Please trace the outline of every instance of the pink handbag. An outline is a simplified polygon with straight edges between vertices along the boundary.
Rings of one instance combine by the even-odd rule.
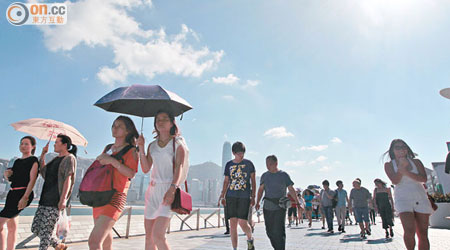
[[[192,210],[192,198],[188,191],[187,181],[185,179],[185,187],[186,191],[185,191],[178,187],[176,190],[174,200],[172,204],[171,205],[171,210],[176,213],[181,214],[189,214]],[[176,153],[175,148],[175,137],[173,140],[173,149],[174,153],[173,162],[173,169],[175,172],[175,157]]]

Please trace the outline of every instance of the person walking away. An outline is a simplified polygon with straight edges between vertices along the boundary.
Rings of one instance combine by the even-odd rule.
[[[371,194],[366,188],[362,187],[359,180],[353,180],[353,188],[350,193],[349,200],[350,213],[354,213],[355,217],[356,223],[359,224],[361,230],[360,233],[361,238],[366,238],[366,233],[371,236],[371,232],[369,226],[369,221],[368,200],[371,199]]]
[[[296,199],[289,194],[287,196],[291,202],[291,207],[289,207],[288,212],[288,223],[289,221],[288,227],[290,227],[293,225],[294,221],[294,219],[297,223],[298,226],[297,208],[297,205],[295,201],[295,200]]]
[[[11,169],[6,169],[4,173],[5,179],[11,182],[11,187],[7,195],[6,201],[3,209],[0,213],[0,248],[1,250],[5,249],[5,242],[6,244],[6,249],[9,250],[15,249],[15,246],[17,234],[17,228],[19,220],[19,215],[22,210],[30,205],[34,197],[33,188],[35,184],[37,177],[39,165],[39,160],[34,155],[36,148],[36,141],[34,137],[30,136],[25,136],[20,141],[19,149],[22,154],[21,158],[15,160]],[[8,234],[5,241],[4,225],[6,224],[8,229]]]
[[[337,180],[336,184],[338,188],[334,191],[337,193],[337,204],[335,210],[336,215],[338,224],[338,231],[345,233],[345,219],[347,214],[347,210],[348,198],[347,191],[343,188],[344,186],[342,180]]]
[[[263,209],[266,233],[270,240],[272,247],[276,250],[284,250],[286,243],[285,225],[286,215],[286,207],[280,207],[280,199],[286,198],[286,190],[289,190],[290,197],[294,197],[295,204],[299,203],[297,196],[293,187],[293,183],[289,175],[285,172],[278,169],[278,161],[276,155],[270,155],[266,157],[266,165],[268,170],[261,177],[260,188],[259,186],[256,207],[257,211],[260,207],[259,204],[264,193],[264,202]]]
[[[227,214],[230,219],[230,228],[232,245],[233,249],[237,249],[238,242],[237,227],[238,224],[247,236],[247,241],[248,249],[251,250],[255,249],[252,231],[248,223],[249,207],[255,205],[255,194],[256,190],[255,173],[255,168],[253,164],[250,160],[244,159],[245,147],[242,142],[235,142],[232,146],[232,151],[234,159],[226,163],[224,175],[225,175],[222,191],[220,197],[222,204],[226,206]]]
[[[305,203],[302,197],[302,190],[299,188],[297,188],[296,191],[297,197],[299,201],[299,204],[297,206],[298,211],[298,215],[296,219],[296,224],[298,227],[299,221],[303,224],[304,217]]]
[[[329,188],[329,181],[327,180],[322,181],[323,188],[320,193],[320,204],[323,210],[327,222],[328,230],[327,232],[332,234],[333,232],[334,234],[333,225],[333,207],[332,200],[334,199],[335,193],[334,191]]]
[[[303,193],[303,197],[305,201],[305,213],[308,220],[309,221],[308,226],[309,227],[313,226],[312,225],[312,214],[313,206],[312,202],[314,198],[314,195],[312,191],[308,189],[306,189]]]
[[[369,215],[370,221],[372,225],[376,225],[376,215],[374,201],[373,199],[372,199],[368,201],[369,211]]]
[[[54,144],[54,152],[59,154],[47,164],[45,162],[45,156],[48,151],[48,143],[42,150],[40,158],[40,167],[39,172],[44,179],[44,183],[39,202],[39,204],[32,222],[31,230],[36,236],[40,238],[39,250],[46,250],[50,245],[56,249],[68,249],[67,245],[60,243],[53,233],[61,211],[65,209],[68,205],[74,184],[77,161],[76,159],[77,147],[73,145],[70,137],[59,133]]]
[[[421,161],[415,158],[416,154],[411,149],[402,139],[396,139],[391,142],[389,150],[384,154],[389,156],[390,161],[385,163],[385,171],[391,182],[395,185],[394,190],[394,201],[395,209],[399,214],[404,231],[403,237],[406,248],[409,250],[415,249],[415,236],[417,233],[418,241],[418,250],[426,250],[430,248],[428,234],[429,216],[433,211],[426,192],[423,185],[427,180],[425,169]]]
[[[393,221],[393,217],[394,209],[392,195],[390,188],[388,188],[385,182],[378,178],[374,180],[374,182],[376,187],[373,193],[373,197],[375,208],[379,213],[382,220],[382,226],[385,231],[385,238],[393,237],[394,233],[392,228],[394,225]],[[389,228],[389,233],[388,231]]]

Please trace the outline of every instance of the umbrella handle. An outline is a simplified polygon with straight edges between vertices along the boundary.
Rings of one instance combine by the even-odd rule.
[[[49,144],[51,140],[54,133],[54,129],[53,127],[52,133],[47,143],[48,144]]]
[[[141,133],[140,133],[142,136],[143,131],[144,117],[142,117],[141,126]],[[136,144],[136,151],[139,152],[139,148]]]

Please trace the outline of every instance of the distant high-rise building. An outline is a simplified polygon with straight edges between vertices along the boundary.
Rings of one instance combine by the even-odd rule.
[[[223,145],[222,160],[222,175],[224,172],[226,163],[232,159],[232,148],[230,142],[226,141]]]

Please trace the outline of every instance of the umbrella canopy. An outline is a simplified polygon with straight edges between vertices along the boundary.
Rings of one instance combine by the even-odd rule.
[[[15,130],[23,132],[29,134],[42,140],[48,140],[55,141],[58,134],[63,134],[69,136],[71,139],[73,144],[81,146],[87,146],[88,142],[84,137],[78,130],[73,127],[62,122],[57,121],[49,119],[37,118],[32,118],[11,124]]]
[[[450,88],[445,88],[441,90],[440,91],[441,96],[446,97],[444,98],[450,99]]]
[[[97,101],[94,105],[99,107],[107,111],[138,116],[141,117],[154,117],[158,111],[163,110],[170,112],[175,116],[177,116],[193,108],[188,102],[176,94],[167,90],[166,90],[158,85],[133,85],[128,87],[120,87],[107,94]]]

